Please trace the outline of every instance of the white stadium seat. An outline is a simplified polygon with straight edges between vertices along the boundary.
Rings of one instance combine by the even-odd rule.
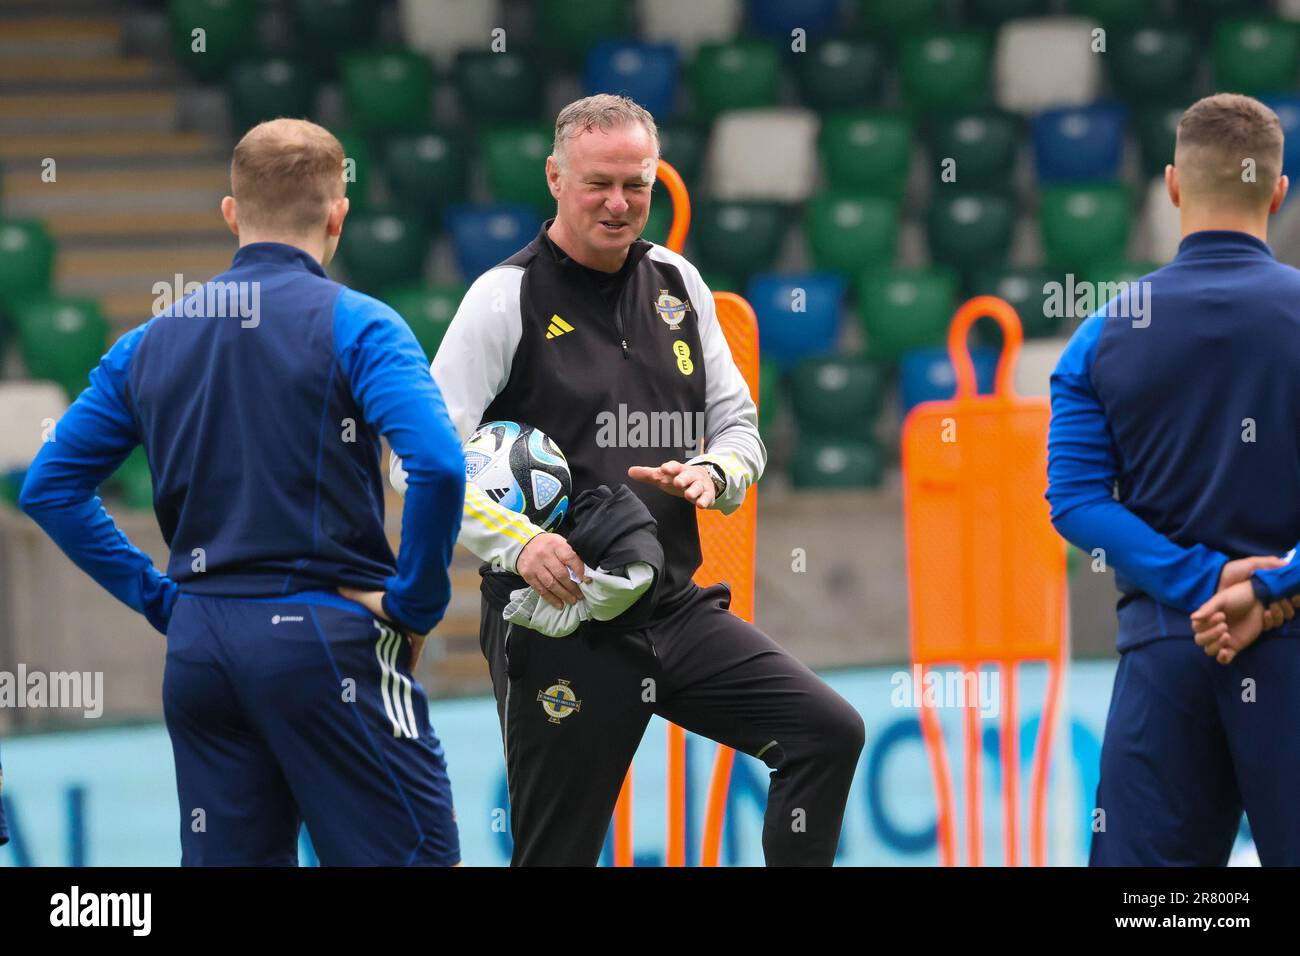
[[[742,8],[739,0],[639,0],[638,15],[643,38],[648,41],[674,43],[679,49],[687,60],[701,43],[731,40],[741,27]]]
[[[26,470],[39,450],[51,424],[60,418],[68,406],[68,399],[62,388],[54,383],[39,381],[0,381],[0,408],[4,409],[4,414],[0,416],[0,473]]]
[[[1293,21],[1300,21],[1300,0],[1278,0],[1278,13],[1281,18]]]
[[[1143,260],[1161,264],[1169,262],[1177,253],[1181,237],[1180,211],[1169,200],[1163,176],[1153,178],[1149,184],[1144,202],[1138,233],[1139,248],[1138,257]]]
[[[1010,19],[999,30],[994,66],[996,98],[999,106],[1007,110],[1028,113],[1056,106],[1089,104],[1098,98],[1102,80],[1102,53],[1094,53],[1092,31],[1100,26],[1089,18],[1045,18]]]
[[[731,111],[721,114],[716,120],[709,145],[707,172],[713,195],[724,200],[770,200],[784,202],[801,202],[809,196],[814,185],[818,167],[816,143],[819,127],[818,115],[806,109],[781,108]]]
[[[450,66],[457,51],[463,49],[488,50],[492,41],[492,30],[505,27],[501,0],[399,0],[399,16],[402,30],[407,46],[432,58],[439,68],[445,69]],[[512,37],[506,37],[507,49],[512,49]]]
[[[1016,392],[1025,396],[1041,396],[1046,397],[1050,395],[1050,377],[1068,343],[1069,338],[1053,338],[1049,339],[1030,339],[1023,342],[1022,349],[1016,366],[1014,386]]]

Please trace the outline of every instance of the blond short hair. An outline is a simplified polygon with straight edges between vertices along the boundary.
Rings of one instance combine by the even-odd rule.
[[[573,102],[564,107],[557,116],[552,154],[562,168],[565,162],[565,151],[568,140],[593,129],[607,130],[638,122],[644,126],[653,144],[655,161],[659,159],[660,147],[656,123],[648,111],[628,97],[612,94],[596,94]]]
[[[1258,100],[1245,95],[1222,93],[1200,99],[1185,111],[1178,124],[1174,164],[1178,171],[1180,188],[1193,196],[1212,198],[1238,206],[1255,208],[1269,203],[1282,169],[1284,136],[1277,114]]]
[[[254,229],[304,235],[323,225],[328,216],[330,203],[344,195],[344,151],[338,139],[326,129],[307,120],[280,118],[258,124],[244,135],[234,149],[231,168],[231,183],[240,221]]]

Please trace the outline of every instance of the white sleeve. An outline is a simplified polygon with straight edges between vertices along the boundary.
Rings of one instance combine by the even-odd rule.
[[[507,383],[515,351],[523,334],[519,300],[523,269],[507,266],[490,270],[475,281],[465,295],[430,366],[460,441],[464,442],[480,424],[483,413]],[[498,570],[514,571],[519,552],[541,529],[517,513],[504,508],[467,483],[459,543]],[[403,496],[407,477],[396,454],[390,460],[390,483]]]
[[[740,507],[749,486],[759,480],[765,468],[768,453],[758,431],[757,409],[743,376],[736,365],[717,317],[713,296],[695,268],[685,258],[657,245],[652,251],[655,257],[676,266],[682,275],[697,313],[706,373],[705,452],[689,460],[689,464],[712,463],[721,467],[726,479],[726,487],[711,507],[729,515]]]

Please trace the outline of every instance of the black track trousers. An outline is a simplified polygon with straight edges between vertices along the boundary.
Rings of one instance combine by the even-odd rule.
[[[501,609],[484,598],[480,640],[490,667],[505,746],[513,841],[512,865],[596,865],[624,777],[652,714],[764,761],[772,770],[762,838],[767,865],[831,865],[836,851],[847,798],[865,736],[860,714],[821,679],[754,626],[729,612],[729,589],[720,585],[693,591],[673,612],[642,629],[621,631],[584,625],[567,638],[552,638],[502,620]]]

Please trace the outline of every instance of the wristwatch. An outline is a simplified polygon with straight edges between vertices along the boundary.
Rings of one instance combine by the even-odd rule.
[[[727,485],[725,473],[719,465],[713,462],[706,461],[701,463],[708,469],[712,477],[715,491],[715,500],[723,495],[726,489]]]

